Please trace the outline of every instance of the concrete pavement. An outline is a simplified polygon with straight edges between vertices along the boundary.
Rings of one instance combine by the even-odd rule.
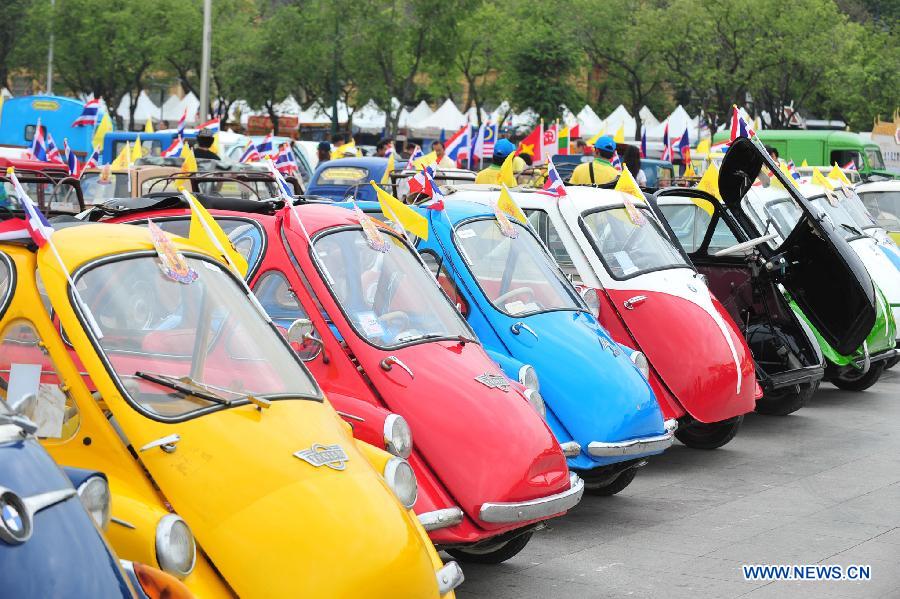
[[[610,498],[585,496],[578,507],[537,534],[522,553],[499,567],[464,564],[466,581],[456,595],[462,599],[588,598],[748,598],[900,598],[900,365],[865,392],[852,394],[824,383],[809,406],[785,418],[748,415],[735,441],[716,451],[691,450],[677,443],[664,455],[653,460],[620,495]],[[870,581],[746,581],[742,574],[742,564],[870,564]]]

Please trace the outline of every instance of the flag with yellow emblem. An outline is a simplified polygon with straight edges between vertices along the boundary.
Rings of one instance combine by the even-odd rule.
[[[100,122],[95,131],[92,138],[92,145],[94,149],[102,149],[105,135],[113,130],[112,123],[108,113],[104,112]]]
[[[427,219],[412,208],[381,188],[373,180],[369,182],[376,191],[379,204],[383,214],[406,231],[424,240],[428,240],[428,223]]]
[[[827,176],[830,179],[836,180],[847,185],[852,185],[851,181],[847,177],[840,167],[839,167],[836,162]]]
[[[212,254],[221,256],[226,262],[242,279],[246,276],[249,267],[246,259],[236,250],[225,232],[212,216],[188,190],[182,189],[182,194],[188,202],[191,212],[189,235],[188,240],[206,249]]]
[[[138,159],[142,158],[143,154],[143,149],[141,141],[139,135],[138,135],[134,144],[131,149],[130,159],[130,164],[134,164]]]
[[[719,176],[719,170],[717,166],[711,163],[695,188],[710,195],[722,202],[722,197],[719,190],[718,180]]]
[[[630,219],[634,224],[639,226],[644,224],[646,220],[645,216],[636,207],[631,199],[626,196],[631,196],[645,202],[643,193],[628,168],[623,168],[614,188],[614,190],[627,194],[623,201],[626,211]]]
[[[508,214],[523,224],[527,223],[527,217],[512,197],[506,184],[501,181],[501,188],[500,195],[497,201],[497,205],[499,209]]]
[[[112,163],[112,168],[119,169],[126,169],[130,167],[132,150],[129,141],[125,145]]]

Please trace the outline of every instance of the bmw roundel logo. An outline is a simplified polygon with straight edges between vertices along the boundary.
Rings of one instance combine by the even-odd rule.
[[[12,544],[24,543],[31,536],[31,523],[29,513],[21,498],[8,491],[0,495],[0,540]]]

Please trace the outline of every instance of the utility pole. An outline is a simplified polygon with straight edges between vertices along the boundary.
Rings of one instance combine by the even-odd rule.
[[[204,0],[202,46],[201,80],[200,97],[200,122],[208,121],[209,89],[211,50],[211,0]]]
[[[53,79],[53,64],[54,42],[54,34],[51,20],[48,56],[47,80],[46,91],[47,95],[52,95]],[[51,0],[50,4],[51,6],[51,15],[53,14],[55,7],[55,0]]]

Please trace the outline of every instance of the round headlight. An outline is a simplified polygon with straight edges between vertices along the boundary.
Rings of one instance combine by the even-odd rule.
[[[639,351],[635,351],[631,353],[630,358],[631,360],[644,377],[645,379],[649,379],[650,370],[648,361],[643,353]]]
[[[544,401],[539,391],[530,389],[525,390],[525,397],[538,414],[540,415],[542,419],[546,420],[546,409]]]
[[[391,414],[385,419],[384,430],[384,440],[386,450],[396,456],[403,458],[408,458],[412,451],[413,443],[411,430],[407,422],[402,416],[395,414]]]
[[[398,499],[407,509],[411,509],[415,503],[417,498],[417,481],[412,468],[406,460],[394,457],[389,460],[385,466],[384,475],[385,480]]]
[[[519,369],[518,376],[519,382],[528,389],[536,391],[539,391],[539,380],[535,370],[531,365],[524,365]]]
[[[181,517],[174,514],[167,514],[160,519],[156,531],[156,548],[157,560],[161,569],[179,578],[184,578],[190,574],[194,567],[196,556],[196,550],[194,538],[187,524]]]
[[[581,296],[591,313],[596,316],[599,316],[600,303],[597,289],[589,287],[586,287],[581,290]]]
[[[101,530],[106,530],[110,520],[110,506],[111,496],[107,480],[101,476],[92,476],[78,486],[77,492],[80,500],[85,509],[90,515]]]

